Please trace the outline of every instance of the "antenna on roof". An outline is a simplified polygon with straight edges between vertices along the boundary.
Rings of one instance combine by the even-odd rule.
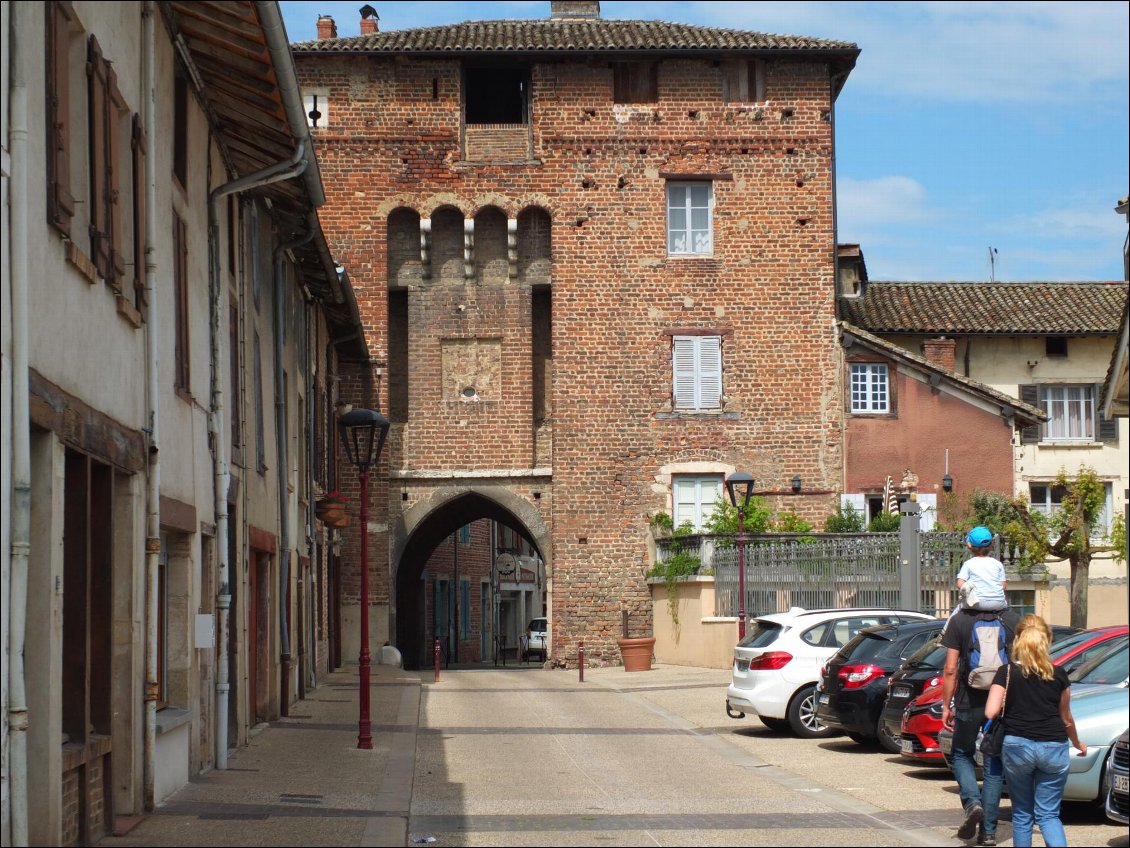
[[[995,263],[998,252],[996,248],[991,246],[988,248],[989,254],[991,272],[991,282],[995,282]]]

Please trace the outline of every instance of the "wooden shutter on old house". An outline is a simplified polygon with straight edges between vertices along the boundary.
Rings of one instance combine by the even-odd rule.
[[[689,409],[695,407],[695,339],[691,337],[675,337],[673,341],[673,381],[674,403],[675,408]]]
[[[132,120],[132,137],[131,141],[132,153],[133,261],[134,266],[133,281],[135,306],[144,319],[146,314],[148,302],[146,287],[146,203],[145,160],[147,148],[146,140],[139,114],[134,114]]]
[[[93,260],[102,278],[120,294],[125,263],[121,251],[120,177],[119,114],[126,106],[118,89],[115,71],[103,55],[95,35],[89,36],[87,69],[89,98],[90,175],[90,225]]]
[[[1021,401],[1037,408],[1041,408],[1038,385],[1028,384],[1019,386],[1019,393]],[[1035,444],[1040,441],[1041,425],[1035,424],[1022,428],[1020,440],[1021,444]]]
[[[106,66],[96,37],[92,34],[88,40],[87,78],[88,82],[89,179],[89,205],[91,248],[92,258],[99,274],[106,280],[110,280],[111,258],[110,226],[106,198],[108,189],[107,172],[105,166],[107,152],[106,103],[107,97]]]
[[[54,0],[46,5],[46,115],[48,147],[46,154],[46,173],[48,190],[47,207],[49,222],[69,237],[75,204],[71,190],[70,125],[70,63],[69,58],[70,24],[74,17],[71,3],[60,0]]]
[[[1093,391],[1094,405],[1096,411],[1097,423],[1096,428],[1097,440],[1110,443],[1118,443],[1118,420],[1115,418],[1107,420],[1102,414],[1099,402],[1103,395],[1103,383],[1095,384]]]

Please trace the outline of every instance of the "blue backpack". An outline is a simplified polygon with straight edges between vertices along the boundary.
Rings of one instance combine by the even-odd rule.
[[[972,644],[969,656],[967,683],[971,688],[985,690],[990,689],[997,670],[1009,662],[1006,651],[1008,635],[1005,627],[998,617],[975,620],[972,630]]]

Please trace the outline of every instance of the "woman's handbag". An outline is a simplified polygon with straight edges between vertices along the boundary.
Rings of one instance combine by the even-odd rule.
[[[988,722],[981,738],[979,749],[983,757],[993,757],[1000,756],[1005,735],[1004,730],[1003,719],[1007,697],[1008,686],[1011,674],[1011,663],[1006,674],[1006,684],[1000,712],[996,718]]]

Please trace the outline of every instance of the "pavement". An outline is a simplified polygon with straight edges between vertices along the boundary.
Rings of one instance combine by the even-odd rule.
[[[442,844],[539,845],[620,844],[749,844],[752,827],[760,844],[962,845],[952,836],[960,818],[953,780],[942,770],[924,771],[845,739],[801,740],[770,732],[756,721],[733,722],[723,715],[720,698],[730,671],[658,664],[646,673],[626,673],[622,667],[586,669],[582,686],[576,670],[504,669],[478,665],[443,672],[437,685],[431,671],[407,671],[380,664],[372,668],[372,750],[357,749],[358,687],[356,665],[331,674],[292,707],[290,716],[256,728],[248,745],[231,751],[228,770],[201,773],[148,816],[120,821],[122,834],[103,839],[99,845],[281,845],[403,846],[427,840]],[[623,790],[601,791],[601,803],[577,816],[577,785],[550,786],[559,774],[603,774],[623,768]],[[1077,829],[1067,821],[1071,845],[1127,846],[1118,829],[1088,814]],[[507,738],[495,735],[518,698],[548,710]],[[703,788],[674,799],[664,793],[673,765],[684,784]],[[522,744],[515,738],[553,738],[553,747]],[[539,781],[522,781],[515,797],[513,774],[539,774]],[[597,728],[579,706],[585,702],[597,705]],[[502,745],[509,760],[501,762],[490,746]],[[555,767],[557,755],[571,758],[569,767]],[[729,769],[721,791],[711,782]],[[749,793],[755,784],[758,802],[751,810]],[[608,757],[600,771],[592,764],[599,755]],[[546,693],[559,691],[567,697],[548,699]]]

